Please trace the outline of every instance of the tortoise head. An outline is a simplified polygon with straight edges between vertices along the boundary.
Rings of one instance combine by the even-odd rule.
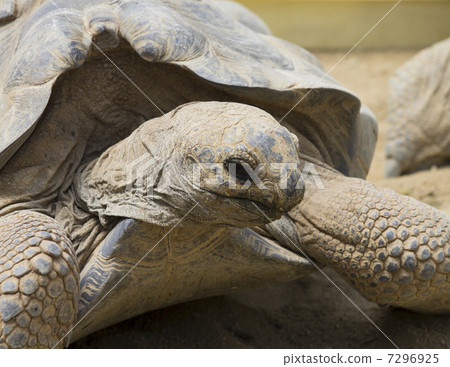
[[[303,197],[304,189],[299,170],[298,147],[298,138],[283,127],[270,115],[259,108],[237,103],[195,102],[184,106],[177,111],[174,117],[180,133],[180,141],[184,142],[184,149],[177,152],[177,165],[184,180],[190,184],[192,194],[209,217],[238,226],[257,224],[278,218],[298,204]]]
[[[299,203],[303,196],[304,189],[299,170],[298,143],[295,136],[279,124],[272,116],[260,109],[243,104],[218,102],[194,102],[180,107],[165,116],[147,121],[128,138],[112,147],[81,171],[75,182],[77,194],[90,210],[106,221],[108,216],[132,218],[164,226],[177,223],[186,215],[182,225],[204,223],[244,227],[263,224],[280,217]]]

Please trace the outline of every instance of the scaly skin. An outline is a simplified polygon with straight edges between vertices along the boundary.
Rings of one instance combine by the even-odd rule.
[[[55,220],[45,215],[30,211],[21,211],[0,219],[0,348],[44,348],[63,347],[64,343],[59,341],[69,332],[75,320],[79,295],[79,271],[72,245],[66,236],[64,231]]]
[[[381,304],[387,304],[427,313],[450,313],[450,221],[447,215],[430,206],[385,188],[378,188],[367,181],[346,177],[338,173],[318,168],[325,185],[325,190],[307,187],[304,201],[290,213],[301,235],[300,244],[314,259],[325,265],[330,265],[343,276],[368,299]]]

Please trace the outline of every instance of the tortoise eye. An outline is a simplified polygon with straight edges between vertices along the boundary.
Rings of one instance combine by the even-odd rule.
[[[245,182],[248,180],[251,182],[253,181],[251,177],[248,172],[248,168],[249,170],[251,168],[249,164],[245,162],[235,159],[232,159],[225,161],[225,166],[226,170],[230,173],[230,175],[234,177],[240,181]]]

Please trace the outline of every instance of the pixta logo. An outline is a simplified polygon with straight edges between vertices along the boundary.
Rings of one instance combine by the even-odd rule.
[[[292,185],[291,179],[293,172],[299,172],[298,178],[295,184],[295,189],[301,190],[306,186],[310,186],[320,190],[325,189],[325,186],[314,164],[309,162],[302,165],[298,163],[281,163],[259,164],[254,168],[246,163],[239,163],[231,162],[226,165],[214,163],[194,163],[192,170],[192,180],[195,186],[201,187],[206,184],[210,184],[223,182],[229,189],[236,190],[247,190],[253,185],[257,186],[259,190],[264,190],[268,189],[261,178],[261,174],[265,169],[268,164],[271,172],[278,172],[278,186],[282,189],[287,189],[288,185]],[[224,177],[227,177],[226,181]]]
[[[164,160],[157,156],[153,156],[148,153],[140,156],[134,160],[125,168],[126,176],[126,191],[133,193],[137,193],[149,197],[153,197],[153,191],[157,184],[160,172],[165,162]]]
[[[309,162],[304,164],[296,163],[277,163],[259,164],[255,168],[244,162],[214,163],[192,163],[192,172],[190,169],[181,171],[179,166],[170,161],[166,161],[157,156],[148,153],[140,156],[125,167],[126,183],[126,190],[132,194],[136,193],[141,196],[152,197],[158,186],[164,168],[164,180],[165,184],[176,186],[181,185],[181,179],[188,182],[197,187],[204,187],[208,185],[222,185],[231,190],[247,190],[253,185],[262,190],[269,190],[272,186],[267,186],[263,178],[265,172],[269,171],[276,174],[270,179],[279,181],[270,183],[275,184],[281,189],[288,189],[302,190],[308,186],[318,189],[326,189],[323,181],[314,164]]]

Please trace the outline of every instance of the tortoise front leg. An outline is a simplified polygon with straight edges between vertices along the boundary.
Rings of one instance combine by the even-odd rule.
[[[71,329],[76,317],[79,294],[79,270],[73,248],[64,231],[57,221],[45,215],[30,211],[22,211],[0,218],[0,348],[44,348],[63,347],[64,342],[59,342]]]
[[[300,245],[316,260],[325,265],[329,265],[342,275],[368,299],[381,304],[388,304],[421,312],[436,313],[450,313],[450,217],[439,210],[406,196],[399,195],[392,190],[378,187],[364,180],[346,177],[340,174],[317,167],[325,185],[324,190],[312,187],[306,190],[305,200],[290,213],[291,218],[295,221],[300,238]]]

